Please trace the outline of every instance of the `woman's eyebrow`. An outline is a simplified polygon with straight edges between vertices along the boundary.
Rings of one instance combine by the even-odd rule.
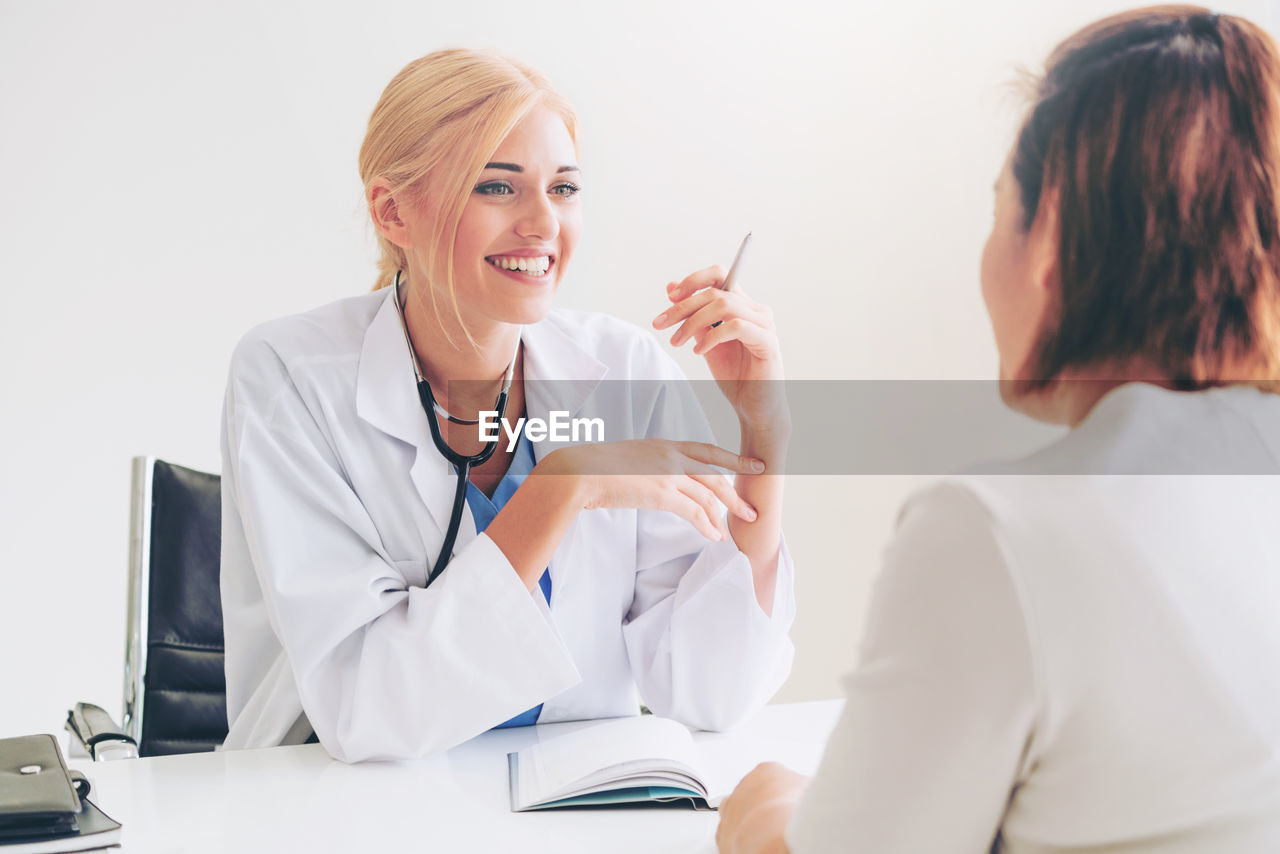
[[[520,173],[524,171],[523,167],[517,164],[504,162],[490,162],[485,164],[484,169],[492,169],[508,171]],[[573,171],[580,172],[580,168],[574,165],[566,165],[558,168],[556,173],[561,173]]]

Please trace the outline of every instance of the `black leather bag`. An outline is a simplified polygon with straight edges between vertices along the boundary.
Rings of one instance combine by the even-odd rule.
[[[77,817],[82,810],[82,798],[88,794],[89,784],[82,774],[67,769],[60,747],[54,735],[42,734],[0,739],[0,844],[6,840],[51,838],[78,833]]]

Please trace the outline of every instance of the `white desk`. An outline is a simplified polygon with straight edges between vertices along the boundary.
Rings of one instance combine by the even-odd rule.
[[[585,724],[569,723],[491,731],[439,756],[417,761],[348,765],[332,760],[319,744],[98,763],[72,761],[92,779],[94,803],[124,825],[121,854],[224,852],[474,852],[626,854],[630,852],[713,852],[717,813],[668,808],[628,808],[510,813],[506,754]],[[813,773],[842,705],[840,700],[767,706],[757,717],[732,733],[694,733],[710,771],[736,781],[760,761],[777,760],[805,773]]]

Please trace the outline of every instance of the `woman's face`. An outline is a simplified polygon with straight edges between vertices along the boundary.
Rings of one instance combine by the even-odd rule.
[[[578,197],[580,178],[573,142],[561,116],[548,108],[536,108],[510,132],[490,158],[475,184],[461,216],[454,246],[455,291],[462,317],[470,327],[482,327],[490,323],[528,324],[540,320],[549,310],[551,300],[579,238],[582,226],[581,206]]]
[[[1028,362],[1038,341],[1048,306],[1053,277],[1056,273],[1056,242],[1051,234],[1057,222],[1041,222],[1046,216],[1039,216],[1028,231],[1023,231],[1023,211],[1017,183],[1007,160],[995,185],[995,218],[982,255],[980,273],[982,295],[991,320],[999,358],[999,376],[1001,380],[1030,379]]]

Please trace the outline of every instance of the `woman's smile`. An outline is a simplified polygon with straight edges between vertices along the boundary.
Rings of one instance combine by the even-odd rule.
[[[487,256],[484,260],[490,265],[518,280],[539,284],[550,281],[548,274],[555,263],[555,254],[549,251],[537,250],[528,250]]]

